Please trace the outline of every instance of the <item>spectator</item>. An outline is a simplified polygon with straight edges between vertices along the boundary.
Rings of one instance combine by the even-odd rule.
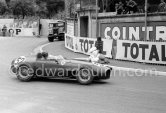
[[[123,14],[123,13],[124,7],[123,9],[124,3],[123,5],[122,1],[119,1],[119,3],[116,3],[115,6],[117,14]]]
[[[38,52],[36,56],[37,60],[41,60],[43,58],[42,53],[39,52],[39,54]]]
[[[104,64],[105,63],[109,63],[109,60],[107,58],[106,59],[104,55],[99,53],[99,49],[98,51],[96,47],[92,47],[89,51],[90,55],[88,59],[88,61],[92,62],[93,63],[100,63]]]
[[[6,36],[7,28],[7,26],[5,24],[2,29],[3,36]]]
[[[166,11],[166,2],[165,4],[164,0],[161,0],[159,6],[158,7],[158,11],[161,12],[162,12]]]
[[[137,4],[134,0],[127,0],[126,3],[126,7],[127,13],[131,14],[132,13],[136,13],[138,11]]]
[[[39,27],[39,37],[41,34],[42,24],[40,22]]]

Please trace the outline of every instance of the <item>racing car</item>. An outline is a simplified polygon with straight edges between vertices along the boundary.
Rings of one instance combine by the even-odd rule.
[[[62,56],[58,59],[37,59],[36,56],[20,56],[12,61],[11,64],[11,69],[12,73],[14,73],[19,80],[27,82],[34,78],[44,77],[45,78],[60,78],[64,79],[65,78],[76,79],[80,84],[85,85],[92,83],[93,80],[109,79],[110,77],[111,72],[112,68],[107,65],[103,64],[90,62],[85,60],[75,59],[67,59]]]

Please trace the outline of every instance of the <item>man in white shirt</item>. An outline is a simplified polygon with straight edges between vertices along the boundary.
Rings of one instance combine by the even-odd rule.
[[[108,59],[106,59],[104,55],[99,53],[99,49],[98,51],[96,47],[92,47],[89,51],[90,55],[88,60],[91,62],[96,63],[109,63]]]

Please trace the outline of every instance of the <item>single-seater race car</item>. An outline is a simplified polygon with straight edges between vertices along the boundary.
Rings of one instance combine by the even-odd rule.
[[[39,59],[35,57],[37,56],[20,56],[20,57],[13,60],[11,64],[11,71],[16,75],[19,80],[24,81],[29,81],[33,78],[43,77],[48,78],[63,78],[61,79],[67,78],[76,79],[79,83],[84,85],[89,84],[94,80],[107,79],[111,78],[110,77],[111,72],[112,68],[107,65],[96,63],[89,62],[85,60],[79,59],[66,59],[60,55],[58,59]]]

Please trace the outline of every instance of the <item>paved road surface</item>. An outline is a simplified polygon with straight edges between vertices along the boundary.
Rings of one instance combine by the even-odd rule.
[[[0,53],[1,51],[0,60],[1,58],[0,65],[0,113],[166,113],[166,77],[162,76],[149,75],[135,76],[131,71],[130,73],[119,71],[112,72],[112,76],[111,79],[104,81],[96,82],[88,86],[79,85],[76,81],[68,80],[37,80],[29,82],[21,82],[17,80],[15,76],[9,74],[9,70],[8,70],[11,60],[16,57],[22,55],[27,55],[31,53],[35,47],[39,45],[47,42],[47,39],[41,38],[8,38],[10,39],[0,40]],[[63,48],[63,42],[58,41],[53,43],[58,46],[55,48],[55,52],[61,52]],[[65,55],[70,56],[74,55],[74,53],[66,51]],[[128,74],[130,76],[124,76]]]

